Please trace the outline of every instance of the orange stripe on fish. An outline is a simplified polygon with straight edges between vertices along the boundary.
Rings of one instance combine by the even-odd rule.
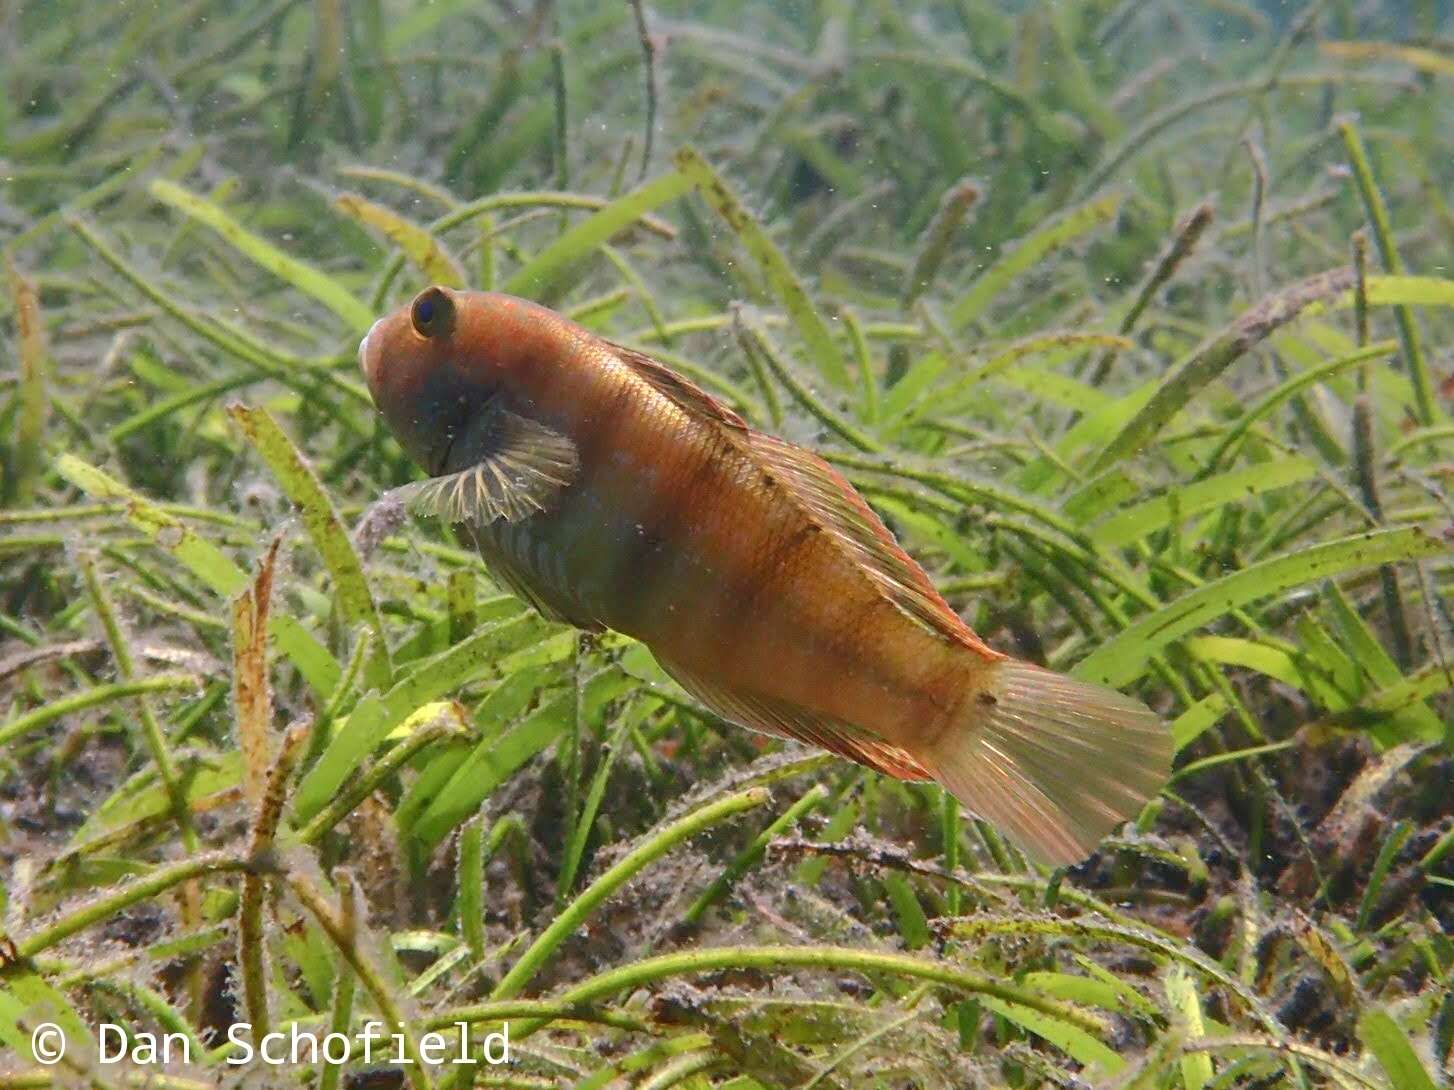
[[[735,412],[649,355],[611,343],[543,307],[504,295],[429,288],[408,306],[376,323],[360,346],[360,361],[372,395],[390,428],[431,478],[408,488],[418,499],[464,527],[500,580],[548,616],[586,628],[619,630],[646,643],[666,671],[719,716],[759,731],[805,741],[901,779],[934,779],[1041,859],[1064,864],[1081,858],[1160,787],[1170,769],[1171,737],[1158,717],[1135,699],[1009,658],[987,646],[950,607],[853,486],[816,454],[754,430]]]

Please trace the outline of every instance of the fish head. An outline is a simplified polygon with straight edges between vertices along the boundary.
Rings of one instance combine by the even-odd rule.
[[[480,359],[479,339],[471,333],[477,318],[476,294],[433,285],[420,293],[410,303],[375,322],[360,343],[357,357],[371,396],[387,425],[411,457],[432,476],[445,471],[454,443],[501,388],[502,378],[486,359]]]

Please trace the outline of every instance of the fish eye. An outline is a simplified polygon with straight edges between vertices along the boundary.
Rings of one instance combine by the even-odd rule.
[[[427,289],[417,296],[411,307],[411,321],[414,329],[421,337],[432,338],[446,335],[454,328],[455,312],[453,301],[444,289],[436,286]]]

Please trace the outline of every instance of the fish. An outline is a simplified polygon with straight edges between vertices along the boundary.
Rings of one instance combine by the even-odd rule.
[[[496,580],[547,617],[589,632],[616,631],[644,643],[664,671],[717,716],[747,728],[813,745],[905,781],[935,781],[1042,863],[1065,866],[1083,859],[1158,792],[1170,772],[1172,739],[1160,716],[1131,696],[1011,657],[987,645],[956,613],[855,488],[820,455],[752,427],[732,408],[651,355],[612,342],[543,306],[505,294],[431,287],[373,325],[358,348],[367,387],[387,427],[428,477],[402,487],[409,502],[454,524],[477,549]]]

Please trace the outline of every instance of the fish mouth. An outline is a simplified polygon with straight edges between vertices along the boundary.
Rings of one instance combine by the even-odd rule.
[[[450,433],[440,455],[428,469],[429,474],[432,478],[444,475],[447,467],[450,463],[450,456],[458,433],[455,431]]]
[[[436,477],[460,470],[463,466],[457,465],[453,459],[453,451],[459,440],[471,432],[473,424],[495,404],[500,393],[496,389],[479,401],[460,405],[458,412],[445,431],[445,439],[438,455],[427,468],[430,475]],[[478,452],[472,452],[467,443],[460,456],[472,463],[478,461]],[[475,435],[473,441],[478,443],[480,437]]]
[[[431,459],[426,468],[432,477],[442,476],[450,471],[452,452],[457,441],[466,429],[470,414],[470,409],[462,405],[446,427],[444,433],[444,442],[439,448],[438,457]]]
[[[358,346],[357,357],[361,373],[367,382],[372,386],[372,376],[370,366],[369,349],[371,337],[384,319],[380,319],[375,321],[361,339]]]

